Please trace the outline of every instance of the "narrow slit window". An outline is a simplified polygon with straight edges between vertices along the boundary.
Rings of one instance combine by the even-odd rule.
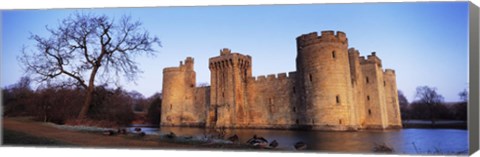
[[[244,70],[244,77],[246,80],[247,76],[247,70]]]
[[[170,110],[172,110],[172,104],[170,104]]]
[[[370,98],[367,94],[367,99],[369,102]]]
[[[313,78],[312,80],[312,75],[310,73],[309,78],[312,83]]]
[[[336,97],[336,103],[339,104],[340,102],[340,98],[338,94]]]
[[[339,119],[339,123],[341,126],[342,122],[342,119]]]
[[[366,77],[366,83],[369,83],[369,79],[370,78]]]
[[[336,58],[336,52],[334,51],[332,51],[332,57],[335,58]]]
[[[386,81],[382,82],[384,83],[384,86],[386,86]]]
[[[369,108],[368,113],[370,116],[371,114],[371,110]]]

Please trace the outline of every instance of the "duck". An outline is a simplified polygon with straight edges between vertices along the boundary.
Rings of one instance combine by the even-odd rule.
[[[173,132],[169,132],[171,133],[165,135],[165,137],[168,137],[166,138],[172,139],[176,137],[176,136]]]
[[[269,145],[269,147],[274,148],[275,148],[279,145],[277,141],[275,140],[273,140]]]
[[[247,141],[247,143],[253,146],[261,148],[266,148],[268,145],[268,140],[266,140],[266,139],[262,137],[258,137],[257,135],[254,135],[252,138]]]
[[[296,150],[305,150],[307,148],[307,144],[304,144],[306,143],[299,141],[301,142],[297,142],[294,146]]]
[[[234,143],[239,141],[239,138],[236,134],[228,138],[228,140],[234,142]]]
[[[140,132],[142,129],[138,127],[137,127],[133,129],[135,130],[133,131]]]
[[[107,131],[103,131],[103,135],[110,136],[111,136],[115,135],[115,131],[111,130],[105,130]]]

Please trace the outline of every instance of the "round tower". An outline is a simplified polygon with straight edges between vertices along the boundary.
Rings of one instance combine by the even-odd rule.
[[[391,128],[401,128],[402,124],[400,110],[398,96],[398,91],[396,83],[396,75],[394,70],[390,69],[386,69],[383,76],[384,78],[385,95],[386,99],[386,103],[388,123],[388,127]]]
[[[350,73],[348,50],[348,41],[345,33],[339,31],[335,33],[334,31],[322,31],[320,37],[316,32],[303,35],[297,38],[297,72],[299,73],[296,86],[300,86],[302,94],[299,98],[301,104],[299,115],[305,115],[299,119],[299,125],[304,125],[313,127],[313,129],[338,130],[357,129],[357,125],[356,117],[353,110],[353,91]]]
[[[179,67],[169,67],[163,69],[162,101],[161,112],[161,125],[167,126],[180,125],[191,125],[198,120],[192,113],[194,112],[192,111],[194,103],[195,81],[195,73],[193,69],[193,58],[187,57],[184,65],[181,61]]]

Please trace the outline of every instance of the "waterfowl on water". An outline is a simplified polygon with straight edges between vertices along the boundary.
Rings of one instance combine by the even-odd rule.
[[[298,142],[294,145],[295,149],[300,150],[305,150],[307,148],[307,144],[304,144],[306,143],[299,141],[301,142]]]

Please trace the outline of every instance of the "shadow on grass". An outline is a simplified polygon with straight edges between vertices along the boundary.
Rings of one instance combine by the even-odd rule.
[[[6,129],[3,129],[2,132],[3,133],[2,138],[2,145],[17,146],[59,146],[61,147],[74,146],[76,145],[56,140],[45,138],[32,136],[24,133],[10,130]]]

